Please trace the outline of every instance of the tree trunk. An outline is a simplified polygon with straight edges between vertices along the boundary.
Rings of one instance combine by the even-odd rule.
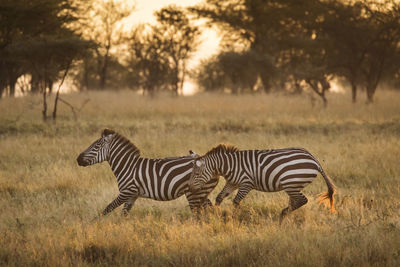
[[[383,70],[384,64],[384,60],[382,59],[379,63],[376,68],[379,70],[375,71],[370,71],[370,74],[367,76],[369,77],[366,88],[367,98],[367,103],[373,103],[373,98],[379,83]]]
[[[84,63],[83,78],[83,89],[84,87],[87,91],[89,88],[89,69],[87,59],[84,59]]]
[[[237,95],[239,95],[240,91],[239,93],[238,77],[240,77],[236,74],[238,73],[232,73],[231,79],[232,85],[232,94]]]
[[[175,96],[179,96],[179,81],[178,77],[175,78],[177,79],[173,81],[172,88],[174,95]]]
[[[100,83],[99,85],[101,90],[104,90],[106,86],[107,73],[108,67],[109,56],[109,52],[110,46],[106,47],[106,53],[104,56],[104,61],[99,74],[100,78]]]
[[[182,96],[183,94],[183,89],[186,73],[186,65],[184,61],[182,64],[182,68],[181,73],[182,71],[181,80],[179,86],[179,91],[181,92],[179,92]]]
[[[40,80],[38,75],[34,74],[32,74],[31,79],[31,92],[34,93],[38,93],[40,92],[39,83]]]
[[[315,93],[320,96],[323,102],[323,107],[326,108],[327,108],[328,103],[325,93],[330,87],[329,83],[325,80],[319,81],[311,80],[307,79],[306,81],[310,86]],[[320,91],[319,84],[321,85],[321,89]]]
[[[59,97],[60,90],[68,73],[70,65],[72,61],[68,63],[63,76],[61,81],[59,85],[57,90],[55,99],[53,112],[52,114],[53,120],[56,120],[57,113],[57,109]]]
[[[351,82],[352,98],[352,103],[356,103],[357,93],[357,86],[355,82],[353,81]]]
[[[296,94],[301,94],[302,92],[302,88],[300,84],[300,81],[296,79],[294,82],[295,91],[293,92]],[[283,89],[283,86],[282,87]]]
[[[1,60],[0,61],[0,99],[2,98],[3,94],[3,93],[6,89],[6,84],[5,69],[5,62]]]
[[[324,108],[327,108],[328,104],[328,102],[326,98],[325,93],[323,93],[322,95],[321,93],[321,97],[323,101],[323,104]]]
[[[51,95],[53,90],[53,80],[49,79],[48,78],[47,83],[49,90],[49,95]]]
[[[367,85],[366,89],[367,97],[367,104],[373,103],[374,94],[376,90],[377,85]]]
[[[12,82],[11,81],[9,86],[10,88],[9,94],[11,97],[15,97],[15,83]]]
[[[270,93],[271,90],[270,85],[270,78],[268,74],[262,71],[260,71],[259,74],[264,88],[264,92],[266,93]]]
[[[43,108],[42,112],[43,120],[46,121],[47,119],[47,91],[45,86],[44,85],[43,92]]]
[[[175,96],[179,96],[179,85],[176,83],[175,82],[172,86],[173,95]]]
[[[5,90],[5,86],[1,83],[0,84],[0,100],[2,98],[4,90]]]
[[[148,94],[151,98],[154,98],[155,94],[155,88],[153,86],[150,86],[147,88]]]
[[[99,85],[100,89],[104,90],[106,85],[106,81],[107,67],[106,59],[105,58],[105,62],[101,70],[100,75],[100,83]]]
[[[57,91],[55,99],[54,106],[53,110],[52,117],[55,122],[57,114],[57,109],[59,97],[59,91]]]
[[[15,73],[10,73],[9,76],[9,86],[10,90],[9,92],[9,96],[14,97],[15,97],[15,88],[18,77],[17,76]]]

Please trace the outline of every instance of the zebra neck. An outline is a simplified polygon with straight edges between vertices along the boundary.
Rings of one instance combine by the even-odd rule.
[[[134,146],[128,143],[121,146],[115,145],[110,151],[110,156],[108,161],[111,168],[118,181],[124,177],[130,174],[130,173],[134,168],[140,157],[138,149]]]
[[[234,153],[226,153],[228,154],[220,155],[217,157],[218,159],[217,165],[220,170],[220,174],[219,175],[224,177],[227,179],[231,178],[231,176],[235,169],[236,164],[236,160],[239,155],[238,153],[232,154]]]
[[[125,177],[129,176],[134,169],[140,157],[132,153],[128,156],[127,156],[120,161],[117,161],[112,164],[110,164],[112,170],[117,179],[117,181],[119,181]]]
[[[228,169],[225,162],[224,156],[220,154],[215,154],[212,159],[211,157],[208,163],[210,167],[210,169],[214,170],[215,173],[214,174],[219,176],[223,176],[227,175],[228,171]]]

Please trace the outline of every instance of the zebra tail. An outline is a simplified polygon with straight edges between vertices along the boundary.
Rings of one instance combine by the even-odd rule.
[[[327,185],[328,189],[328,191],[324,193],[321,193],[318,198],[319,202],[324,204],[327,208],[328,204],[327,204],[329,201],[330,205],[330,210],[332,213],[336,211],[334,205],[334,195],[337,191],[332,181],[325,173],[321,166],[320,171],[320,172],[324,179]]]

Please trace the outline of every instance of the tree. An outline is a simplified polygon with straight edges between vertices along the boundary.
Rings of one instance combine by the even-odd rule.
[[[0,99],[4,92],[8,90],[7,94],[14,97],[15,91],[15,84],[17,79],[21,74],[22,63],[19,61],[20,57],[15,52],[13,48],[15,42],[17,42],[21,39],[23,35],[30,31],[31,21],[32,22],[30,18],[23,18],[29,11],[29,5],[26,7],[26,1],[2,1],[0,4]]]
[[[77,18],[72,14],[74,9],[70,1],[60,0],[50,0],[30,1],[18,0],[12,3],[10,1],[2,2],[0,12],[5,12],[0,14],[0,27],[1,45],[0,52],[2,56],[0,63],[2,70],[0,76],[2,91],[5,85],[9,87],[9,94],[13,97],[15,90],[15,84],[19,76],[23,74],[31,74],[31,92],[40,92],[43,96],[43,106],[42,115],[44,120],[47,120],[47,95],[51,92],[52,88],[53,82],[59,78],[60,72],[64,71],[64,78],[71,63],[90,45],[72,30],[67,26]],[[53,117],[55,120],[58,96],[58,91],[54,108]],[[5,73],[7,76],[7,80],[3,79]]]
[[[162,40],[163,49],[162,53],[168,58],[169,64],[169,71],[172,79],[170,79],[172,91],[177,95],[182,94],[183,86],[187,70],[187,61],[199,45],[198,38],[200,34],[199,28],[191,23],[187,15],[183,9],[171,4],[170,6],[163,8],[155,13],[156,18],[159,24],[154,27],[152,31],[160,37],[156,37]]]
[[[255,62],[256,62],[255,56],[253,52],[247,51],[241,52],[227,51],[221,53],[216,57],[202,63],[200,70],[195,75],[199,85],[205,90],[210,91],[223,91],[227,88],[230,88],[232,93],[236,95],[246,91],[249,92],[254,92],[254,87],[257,81],[257,74]]]
[[[74,9],[71,1],[59,0],[51,0],[29,1],[24,0],[8,1],[9,0],[0,2],[0,68],[4,69],[0,73],[0,82],[2,90],[8,86],[10,96],[14,95],[15,84],[19,76],[23,74],[30,74],[32,78],[31,83],[31,92],[42,92],[51,91],[53,82],[58,76],[59,72],[65,69],[66,63],[76,58],[79,53],[87,48],[88,44],[84,41],[67,26],[77,19],[73,14]]]
[[[390,66],[394,63],[393,60],[399,54],[400,34],[400,4],[390,1],[383,3],[375,3],[374,10],[368,6],[365,6],[368,16],[370,24],[370,33],[374,39],[371,40],[367,49],[362,71],[365,81],[365,86],[367,97],[367,102],[369,103],[373,102],[373,98],[379,83],[382,77],[387,70],[390,70]],[[389,9],[387,8],[388,4],[392,4],[393,7]]]
[[[82,0],[78,6],[80,11],[79,12],[80,17],[79,22],[75,25],[74,29],[79,30],[84,38],[91,41],[97,45],[93,49],[93,54],[87,53],[82,64],[81,68],[83,80],[83,84],[86,88],[90,88],[89,82],[91,74],[91,70],[95,70],[95,75],[98,80],[98,87],[104,90],[107,84],[109,68],[113,55],[113,49],[120,45],[124,39],[123,26],[122,21],[130,15],[134,7],[133,6],[125,5],[118,1],[110,0],[107,1],[94,0],[86,2]],[[95,67],[92,67],[94,63]]]
[[[277,34],[282,27],[280,23],[283,16],[281,10],[286,1],[270,0],[266,1],[262,0],[232,0],[226,1],[206,0],[205,3],[188,9],[202,18],[207,18],[209,21],[209,25],[218,25],[221,30],[224,34],[223,43],[235,44],[239,43],[244,50],[248,50],[257,55],[258,60],[253,64],[257,66],[257,72],[263,83],[264,91],[269,92],[271,88],[271,80],[274,74],[275,66],[277,59],[276,55],[279,48]],[[232,50],[231,46],[228,50]]]
[[[223,91],[229,82],[228,78],[219,64],[217,57],[214,56],[208,59],[202,60],[198,69],[191,74],[194,78],[201,89],[205,91]]]
[[[41,1],[38,3],[31,3],[30,1],[18,0],[14,1],[6,0],[0,2],[0,90],[0,98],[6,89],[8,89],[8,95],[14,96],[15,92],[15,84],[19,76],[23,74],[25,61],[19,47],[26,41],[46,31],[49,23],[55,19],[51,16],[55,1]],[[42,23],[38,25],[38,18],[43,17]]]
[[[329,67],[334,74],[345,77],[351,85],[352,91],[352,101],[356,103],[357,95],[357,88],[363,85],[366,89],[367,97],[367,102],[372,102],[374,94],[381,78],[385,71],[388,67],[388,63],[399,53],[398,49],[399,37],[399,5],[393,1],[377,2],[373,1],[365,2],[359,1],[347,3],[332,1],[322,4],[325,8],[325,19],[321,24],[324,32],[328,35],[330,40],[333,45],[329,52]]]
[[[140,25],[132,32],[130,40],[128,65],[131,76],[131,80],[139,86],[146,92],[153,96],[157,90],[164,89],[170,90],[176,95],[181,94],[187,70],[187,62],[190,58],[198,45],[198,38],[200,33],[198,27],[192,25],[183,9],[172,5],[155,12],[158,24],[154,25]]]
[[[163,52],[164,41],[160,38],[160,34],[158,32],[154,32],[154,28],[146,25],[140,25],[132,32],[130,40],[128,66],[131,79],[134,83],[131,83],[143,89],[143,92],[147,92],[153,97],[157,89],[168,83],[167,81],[169,76],[169,63],[168,59]]]
[[[328,77],[332,74],[329,68],[328,55],[332,50],[332,45],[326,33],[322,30],[321,23],[325,17],[325,11],[317,1],[309,0],[302,1],[300,6],[295,3],[290,3],[284,8],[285,18],[282,22],[283,28],[278,41],[280,48],[277,67],[281,76],[280,78],[282,83],[289,83],[296,93],[301,93],[305,84],[321,98],[325,107],[329,104],[325,94],[330,88]]]
[[[369,41],[368,39],[369,33],[369,24],[367,18],[363,14],[362,6],[359,2],[346,4],[339,2],[330,1],[324,4],[326,10],[324,19],[321,23],[323,30],[328,36],[333,45],[333,49],[329,50],[329,55],[330,68],[334,74],[345,77],[349,82],[351,86],[353,103],[356,102],[357,94],[357,87],[362,83],[361,68],[365,58]]]
[[[224,43],[237,43],[237,40],[244,45],[247,54],[251,64],[263,83],[265,92],[269,92],[274,80],[280,83],[282,88],[284,83],[293,82],[295,87],[299,88],[301,80],[309,80],[312,85],[326,80],[326,74],[323,67],[324,61],[323,57],[324,43],[320,41],[323,35],[319,33],[318,20],[321,10],[316,8],[316,1],[310,0],[293,1],[289,0],[282,1],[272,0],[267,1],[255,0],[234,0],[222,2],[213,0],[208,0],[205,4],[190,9],[200,16],[208,18],[211,22],[221,26],[229,36]],[[326,101],[323,91],[317,91],[320,96]],[[307,74],[304,69],[308,70]]]

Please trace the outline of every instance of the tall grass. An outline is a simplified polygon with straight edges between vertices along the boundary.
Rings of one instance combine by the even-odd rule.
[[[159,266],[172,265],[216,266],[247,265],[317,265],[398,266],[400,262],[400,164],[400,93],[388,91],[377,92],[377,102],[369,106],[363,103],[351,104],[349,95],[330,95],[328,108],[312,107],[308,98],[302,96],[260,95],[234,96],[201,94],[191,97],[175,98],[171,97],[145,98],[130,92],[122,91],[117,93],[103,92],[73,94],[62,96],[78,108],[87,99],[91,99],[78,114],[76,121],[68,106],[60,106],[57,122],[42,122],[40,97],[32,96],[14,99],[1,99],[0,107],[0,265],[116,265],[120,266],[145,265]],[[164,157],[188,154],[189,148],[201,154],[220,142],[233,144],[243,149],[263,149],[296,146],[305,147],[317,157],[338,188],[337,213],[331,214],[316,202],[317,194],[327,189],[323,179],[317,179],[304,190],[310,202],[289,216],[283,224],[279,225],[279,212],[288,205],[288,197],[283,193],[271,193],[251,192],[243,201],[240,209],[234,211],[231,197],[225,200],[221,207],[212,209],[198,218],[192,215],[184,198],[167,202],[139,199],[127,217],[120,217],[120,208],[97,222],[89,221],[117,195],[117,185],[109,166],[105,163],[83,168],[76,166],[76,156],[99,136],[104,127],[112,128],[129,138],[141,151],[144,157]],[[221,179],[217,189],[210,195],[213,201],[225,182]]]

